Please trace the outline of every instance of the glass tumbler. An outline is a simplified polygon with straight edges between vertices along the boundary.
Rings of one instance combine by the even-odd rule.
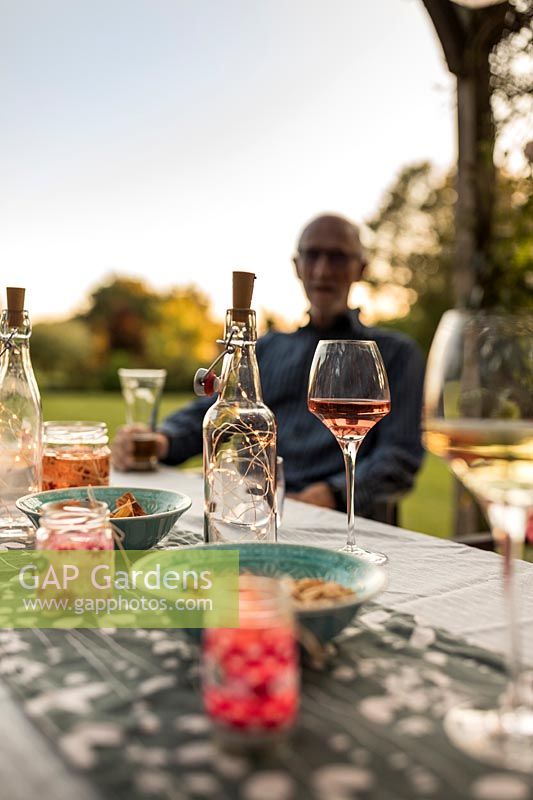
[[[155,431],[160,400],[166,377],[166,369],[128,369],[120,368],[118,372],[122,392],[126,405],[126,422],[135,428],[132,432],[133,454],[133,461],[130,469],[143,471],[156,469],[158,464],[157,451],[157,442]]]
[[[231,749],[245,749],[274,744],[293,727],[299,704],[299,682],[298,653],[290,594],[285,582],[270,578],[243,574],[239,581],[239,628],[221,628],[205,629],[203,636],[202,669],[203,698],[205,710],[214,723],[216,741],[222,746]]]

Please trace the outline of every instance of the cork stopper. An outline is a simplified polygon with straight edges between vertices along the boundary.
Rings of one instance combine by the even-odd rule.
[[[24,317],[23,317],[25,293],[25,288],[13,287],[7,287],[6,291],[7,295],[8,325],[15,327],[22,326]]]
[[[247,311],[250,310],[252,298],[254,281],[256,277],[254,273],[238,271],[232,272],[233,282],[233,310]]]

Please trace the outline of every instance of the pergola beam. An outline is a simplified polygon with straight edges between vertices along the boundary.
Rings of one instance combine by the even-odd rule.
[[[447,0],[422,0],[432,21],[441,43],[449,70],[456,75],[460,75],[464,67],[464,53],[466,38],[464,28],[459,16],[459,9]]]

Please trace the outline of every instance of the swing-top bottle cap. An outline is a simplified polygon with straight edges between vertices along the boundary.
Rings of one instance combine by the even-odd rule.
[[[6,291],[7,295],[7,300],[8,324],[15,327],[23,325],[24,316],[23,314],[24,308],[25,292],[25,288],[15,287],[7,287]]]
[[[251,309],[251,305],[254,282],[256,277],[254,273],[239,271],[232,272],[233,284],[233,310],[247,311]]]

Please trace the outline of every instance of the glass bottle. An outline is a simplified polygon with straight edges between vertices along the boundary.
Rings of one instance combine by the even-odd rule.
[[[109,485],[111,451],[108,445],[109,438],[106,424],[102,422],[82,421],[46,421],[43,427],[43,463],[42,486],[43,490],[49,490],[83,486],[105,486]]]
[[[29,344],[32,329],[28,314],[22,307],[24,290],[8,290],[8,309],[3,311],[0,320],[0,541],[13,540],[27,544],[32,544],[36,532],[25,516],[18,511],[15,504],[18,499],[27,494],[39,491],[41,482],[42,422],[40,396],[31,363]],[[19,307],[13,310],[10,300],[15,292],[22,292],[22,300]]]
[[[275,482],[276,460],[276,425],[274,415],[263,402],[256,352],[256,320],[254,311],[247,309],[229,309],[226,316],[225,341],[231,336],[231,352],[226,353],[221,374],[219,398],[206,412],[203,425],[204,491],[205,502],[204,521],[204,537],[206,542],[237,542],[256,541],[271,542],[276,541],[276,505]]]

